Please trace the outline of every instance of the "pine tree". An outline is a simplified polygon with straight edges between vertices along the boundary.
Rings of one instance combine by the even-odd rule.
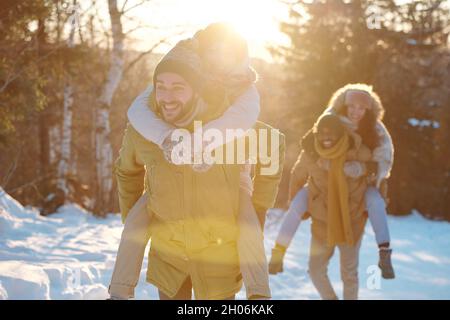
[[[449,58],[448,39],[450,15],[444,1],[412,1],[400,4],[392,0],[358,0],[340,1],[323,0],[319,1],[299,1],[291,7],[290,20],[281,24],[281,30],[291,39],[291,46],[275,48],[275,54],[285,61],[285,87],[288,94],[287,103],[290,107],[285,117],[289,119],[289,126],[296,128],[297,137],[310,128],[317,117],[325,108],[332,93],[338,88],[347,83],[363,82],[372,84],[381,97],[387,112],[384,121],[393,136],[396,149],[393,175],[389,182],[390,210],[396,213],[408,213],[415,208],[426,214],[441,216],[450,208],[449,193],[450,177],[448,160],[444,160],[444,155],[450,156],[450,146],[442,142],[449,139],[449,113],[450,98],[448,86],[450,73],[445,65]],[[432,124],[424,127],[410,125],[411,119],[424,119],[426,124]]]

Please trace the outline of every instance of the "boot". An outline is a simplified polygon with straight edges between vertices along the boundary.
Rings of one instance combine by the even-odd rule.
[[[379,261],[378,265],[381,270],[382,274],[383,279],[394,279],[395,275],[391,260],[392,249],[382,248],[379,251]]]

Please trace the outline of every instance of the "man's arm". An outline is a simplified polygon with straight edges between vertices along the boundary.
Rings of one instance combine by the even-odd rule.
[[[296,194],[306,183],[308,179],[309,175],[307,168],[306,161],[305,153],[306,152],[302,151],[290,172],[289,191],[289,203]]]
[[[120,208],[122,217],[122,222],[124,222],[130,210],[143,193],[144,189],[144,185],[145,169],[143,164],[137,157],[133,137],[134,129],[129,123],[126,128],[121,148],[119,152],[119,156],[115,163],[114,171],[117,181]]]
[[[255,174],[253,180],[254,189],[253,192],[252,201],[258,214],[262,214],[274,206],[278,192],[279,186],[282,176],[285,157],[285,135],[278,131],[278,130],[264,124],[262,128],[268,130],[268,143],[267,148],[269,151],[269,157],[271,160],[270,167],[275,168],[274,172],[270,172],[270,174],[264,171],[264,167],[268,167],[261,163],[259,158],[255,168]],[[277,151],[278,155],[274,154],[270,149],[272,145],[272,138],[277,138],[279,142]],[[275,134],[272,136],[271,131]]]

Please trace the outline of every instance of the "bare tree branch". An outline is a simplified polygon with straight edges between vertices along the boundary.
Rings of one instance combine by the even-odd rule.
[[[184,33],[184,31],[182,31],[168,37],[161,39],[156,43],[149,49],[145,51],[140,54],[127,65],[124,70],[124,74],[125,74],[137,63],[143,58],[148,55],[153,53],[155,49],[157,49],[160,45],[168,43],[170,38],[180,35]]]
[[[135,27],[130,29],[129,29],[125,32],[127,35],[139,29],[159,30],[167,31],[167,27],[163,26],[152,25],[148,24],[140,24]],[[186,25],[181,24],[177,25],[174,25],[169,28],[175,30],[183,28],[183,30],[186,31],[184,28],[186,28]],[[136,19],[132,19],[133,21]]]
[[[49,173],[48,173],[45,175],[40,176],[35,179],[24,184],[15,188],[8,190],[8,193],[12,194],[18,190],[20,190],[30,186],[34,186],[35,188],[35,184],[40,181],[48,178],[52,176],[53,172]]]
[[[141,0],[140,2],[126,9],[122,8],[121,13],[123,15],[124,15],[130,11],[134,9],[143,5],[144,4],[149,2],[151,0]]]
[[[124,71],[124,75],[125,74],[137,63],[143,58],[148,55],[153,53],[153,52],[156,48],[162,44],[167,43],[166,39],[161,41],[158,42],[158,43],[148,50],[143,52],[137,57],[130,62],[127,66]]]
[[[128,0],[125,0],[120,11],[121,12],[123,13],[128,2]]]

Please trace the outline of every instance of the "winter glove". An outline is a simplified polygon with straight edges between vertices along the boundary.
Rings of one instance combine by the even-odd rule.
[[[272,250],[272,255],[269,264],[269,274],[275,275],[275,274],[283,272],[283,261],[285,253],[287,248],[282,246],[278,244],[276,244],[276,245]]]
[[[319,158],[316,163],[318,166],[320,168],[327,171],[330,169],[330,161],[329,159]]]
[[[346,161],[344,165],[344,173],[347,177],[356,179],[362,176],[366,173],[366,168],[365,164],[358,161]]]
[[[203,151],[205,150],[209,143],[205,141],[202,142],[202,147],[201,151],[198,152],[193,154],[193,159],[192,169],[196,172],[205,172],[209,170],[212,166],[214,164],[209,164],[205,162],[205,160],[203,156]],[[200,164],[196,164],[194,163],[196,159],[199,159],[201,163]],[[193,136],[192,139],[195,139]]]
[[[192,147],[192,142],[188,145],[182,145],[184,141],[183,142],[182,138],[178,141],[172,141],[172,133],[164,139],[162,146],[163,153],[166,160],[167,161],[172,164],[181,165],[191,164],[193,169],[198,172],[203,172],[209,169],[209,167],[206,169],[202,168],[203,164],[199,165],[193,164],[194,158]],[[175,146],[180,145],[180,151],[174,153],[173,150]],[[189,154],[187,158],[190,160],[186,161],[184,152],[188,152]]]
[[[173,148],[181,141],[173,141],[171,137],[172,135],[173,134],[169,134],[165,139],[163,142],[162,147],[163,153],[166,160],[167,161],[172,164],[175,162],[177,162],[178,159],[174,159],[172,154]],[[180,156],[178,155],[173,155],[176,156]]]

